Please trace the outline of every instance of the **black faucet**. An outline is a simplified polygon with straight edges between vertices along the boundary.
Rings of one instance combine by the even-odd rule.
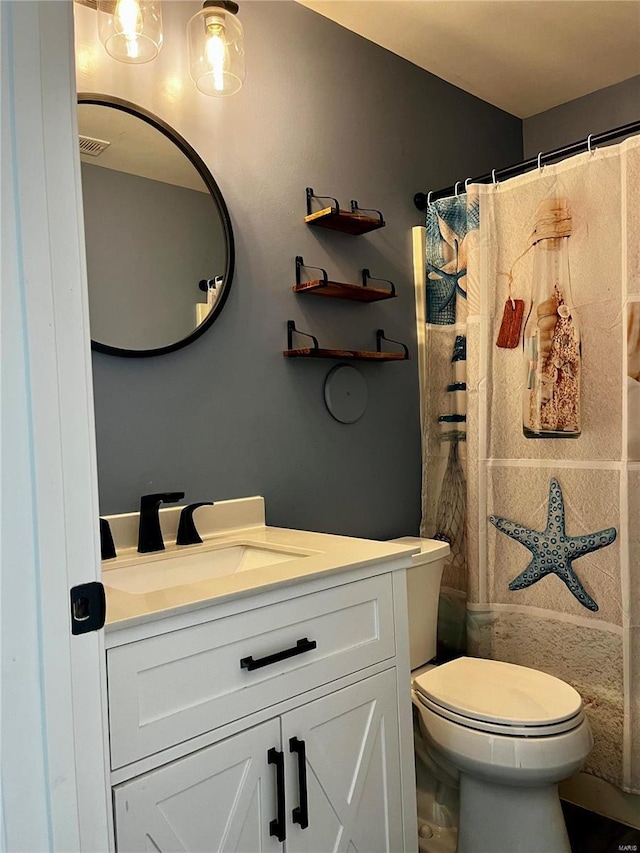
[[[103,560],[115,558],[117,556],[114,542],[109,523],[106,519],[100,518],[101,559]]]
[[[159,510],[161,503],[171,503],[176,502],[184,498],[185,492],[174,492],[170,493],[158,493],[145,495],[140,498],[138,545],[138,552],[145,553],[164,550],[164,544],[160,525]]]
[[[193,512],[198,508],[202,506],[213,505],[213,502],[200,502],[186,506],[181,512],[178,529],[176,543],[178,545],[189,545],[202,543],[202,539],[197,530],[193,518]]]

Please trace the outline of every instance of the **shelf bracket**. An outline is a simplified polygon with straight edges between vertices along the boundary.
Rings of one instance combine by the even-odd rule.
[[[312,199],[325,200],[329,200],[333,202],[333,206],[336,212],[340,211],[339,210],[339,203],[337,199],[333,197],[327,196],[320,196],[316,195],[311,187],[306,187],[306,193],[307,215],[311,216],[312,212]]]
[[[373,277],[371,275],[369,269],[365,268],[362,271],[362,284],[364,288],[368,285],[369,280],[373,281],[377,281],[384,282],[390,285],[390,293],[392,297],[396,295],[395,285],[389,280]]]
[[[323,268],[312,266],[305,264],[302,256],[296,256],[295,260],[296,270],[296,285],[300,286],[301,282],[301,268],[303,267],[307,269],[314,269],[319,270],[322,274],[324,284],[327,285],[328,283],[328,276],[327,272]]]
[[[294,320],[287,320],[287,341],[289,350],[293,350],[293,333],[299,334],[312,339],[313,343],[313,349],[319,349],[319,344],[317,339],[314,335],[300,331],[296,328]]]
[[[377,352],[383,352],[381,344],[383,340],[392,343],[396,344],[402,347],[404,351],[404,355],[405,359],[409,359],[409,351],[407,346],[403,343],[386,337],[383,329],[376,329],[376,340]]]
[[[364,213],[375,213],[379,220],[381,226],[385,224],[383,216],[381,212],[375,209],[368,209],[360,208],[356,200],[351,200],[350,205],[351,213],[357,214]]]

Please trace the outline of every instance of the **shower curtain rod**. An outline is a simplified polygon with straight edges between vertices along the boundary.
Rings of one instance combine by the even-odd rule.
[[[417,208],[422,211],[426,210],[428,197],[431,201],[457,194],[457,188],[468,183],[488,183],[517,176],[535,168],[542,166],[544,162],[562,158],[588,150],[600,143],[610,142],[622,136],[631,135],[640,132],[640,121],[636,121],[598,134],[591,134],[588,138],[538,155],[525,161],[502,169],[498,169],[484,175],[458,182],[454,185],[432,192],[430,194],[419,192],[414,195],[414,203]]]

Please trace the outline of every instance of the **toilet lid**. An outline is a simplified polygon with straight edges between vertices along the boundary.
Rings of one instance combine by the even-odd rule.
[[[578,692],[560,679],[530,668],[498,661],[463,657],[434,668],[415,679],[414,689],[433,704],[466,718],[506,726],[546,726],[569,720],[581,712],[582,700]]]

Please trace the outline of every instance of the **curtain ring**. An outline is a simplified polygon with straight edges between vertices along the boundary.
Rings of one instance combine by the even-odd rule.
[[[537,166],[538,170],[541,170],[542,168],[541,159],[543,155],[543,151],[538,154],[537,162]]]
[[[596,149],[592,149],[591,144],[591,140],[594,134],[590,134],[587,139],[587,145],[588,151],[589,153],[593,153]]]
[[[492,171],[492,183],[495,185],[497,183],[496,178],[496,170],[495,167]]]
[[[467,178],[464,183],[465,194],[467,191],[468,193],[468,185],[471,180],[471,178]]]
[[[454,193],[455,197],[458,197],[458,186],[461,182],[459,181],[455,183],[454,188]]]
[[[428,191],[426,205],[427,203],[427,207],[431,205],[431,199],[432,191]]]

